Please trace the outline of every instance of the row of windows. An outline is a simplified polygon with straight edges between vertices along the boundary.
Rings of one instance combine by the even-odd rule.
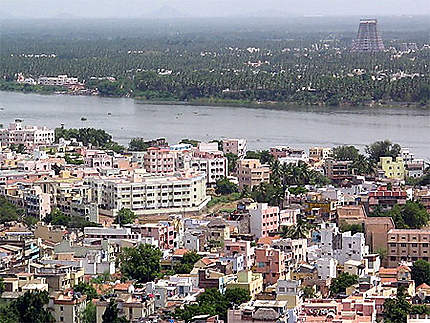
[[[390,247],[395,247],[399,244],[395,243],[389,243]],[[423,244],[419,244],[423,247],[427,247],[430,245],[427,243],[421,243]],[[406,247],[407,245],[407,243],[400,243],[401,248],[402,247]],[[412,243],[411,246],[414,247],[418,247],[418,243]]]

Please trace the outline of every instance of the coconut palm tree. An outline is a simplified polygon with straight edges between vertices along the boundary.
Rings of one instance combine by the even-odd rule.
[[[287,229],[288,228],[283,227],[283,231],[281,232],[281,236],[284,238],[299,239],[304,238],[308,238],[308,237],[310,233],[315,227],[315,225],[313,224],[301,217],[298,217],[296,225],[293,226]]]

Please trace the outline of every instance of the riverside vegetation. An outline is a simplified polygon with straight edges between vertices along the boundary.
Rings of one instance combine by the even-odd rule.
[[[112,29],[109,21],[71,21],[67,23],[40,21],[36,24],[5,22],[0,41],[0,90],[11,90],[27,92],[58,92],[59,88],[23,85],[14,82],[17,72],[33,78],[63,74],[76,76],[90,89],[103,96],[132,97],[145,101],[182,102],[205,104],[267,106],[280,107],[291,104],[308,105],[401,105],[428,106],[430,99],[430,49],[427,36],[430,25],[425,19],[417,18],[411,22],[396,18],[381,22],[387,51],[375,54],[351,53],[350,48],[355,35],[358,21],[321,19],[309,20],[296,18],[288,21],[259,19],[234,22],[212,19],[204,22],[197,20],[185,21],[114,21],[116,29]],[[418,50],[402,51],[403,43],[416,42]],[[108,76],[114,77],[115,81],[99,79]]]

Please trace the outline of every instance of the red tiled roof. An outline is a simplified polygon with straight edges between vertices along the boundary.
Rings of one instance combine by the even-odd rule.
[[[127,291],[128,289],[132,284],[131,282],[128,282],[124,283],[118,283],[114,285],[114,290]]]
[[[186,249],[175,249],[173,254],[177,256],[183,255],[187,253],[190,250]]]
[[[379,275],[381,276],[382,275],[391,275],[396,276],[397,274],[397,268],[387,268],[381,267],[379,271]]]
[[[381,278],[381,282],[382,284],[391,283],[397,282],[397,278],[393,277],[389,277],[385,278]]]
[[[421,289],[430,289],[430,286],[425,283],[423,283],[417,287],[416,286],[416,290]]]
[[[276,240],[280,239],[280,236],[276,236],[274,237],[263,237],[259,238],[258,242],[256,243],[259,244],[272,245],[273,241]]]
[[[214,261],[209,258],[205,257],[200,260],[206,265],[208,265],[214,262]]]

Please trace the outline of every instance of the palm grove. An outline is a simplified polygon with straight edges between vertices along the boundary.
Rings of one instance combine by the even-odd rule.
[[[181,26],[175,26],[179,31],[172,36],[171,31],[155,31],[151,26],[144,28],[118,28],[115,32],[108,28],[88,26],[90,32],[87,39],[77,36],[65,42],[68,26],[57,26],[50,36],[36,28],[19,33],[16,28],[4,27],[0,50],[0,73],[3,79],[0,83],[0,89],[22,91],[59,91],[58,87],[43,88],[39,85],[20,84],[13,82],[17,73],[35,77],[50,75],[69,74],[86,81],[86,86],[92,89],[97,88],[101,96],[129,96],[148,100],[191,101],[246,104],[266,102],[290,104],[323,105],[358,105],[376,102],[383,104],[404,104],[427,105],[430,99],[429,60],[430,50],[423,46],[428,40],[418,31],[407,34],[393,32],[390,41],[394,50],[371,55],[351,53],[350,48],[355,31],[347,30],[333,31],[334,26],[328,24],[324,32],[320,30],[282,32],[278,26],[263,31],[259,30],[252,33],[217,25],[210,32],[210,38],[199,31],[205,27],[197,24],[194,30],[180,33]],[[422,49],[414,52],[402,53],[397,52],[406,36],[408,42],[416,41]],[[55,53],[56,57],[39,57],[26,54]],[[117,81],[90,79],[112,75]],[[395,77],[403,71],[408,77]]]

